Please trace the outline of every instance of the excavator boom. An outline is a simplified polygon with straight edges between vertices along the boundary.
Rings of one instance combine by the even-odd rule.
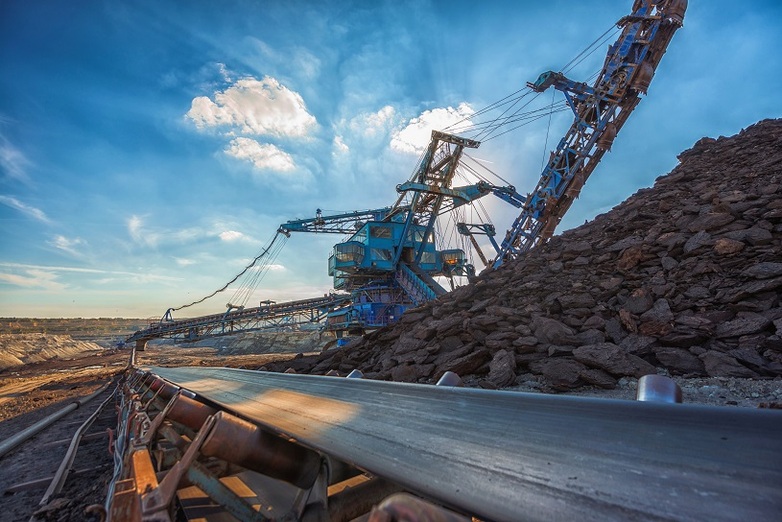
[[[645,94],[657,67],[676,30],[681,27],[687,4],[686,0],[635,0],[632,15],[624,17],[617,22],[622,31],[617,41],[610,46],[603,68],[592,86],[571,80],[561,73],[550,71],[542,74],[536,82],[527,84],[534,91],[541,92],[551,87],[561,91],[574,114],[574,121],[551,155],[535,189],[525,201],[520,213],[507,232],[493,266],[498,267],[508,260],[513,259],[549,239],[587,180],[640,100],[640,94]]]

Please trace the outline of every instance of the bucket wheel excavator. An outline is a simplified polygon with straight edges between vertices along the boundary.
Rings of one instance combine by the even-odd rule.
[[[157,331],[188,331],[191,339],[200,338],[200,332],[213,332],[215,321],[232,332],[242,329],[257,329],[259,324],[279,325],[289,308],[309,313],[310,321],[325,321],[325,328],[340,337],[344,334],[361,334],[395,322],[406,309],[434,299],[447,292],[436,278],[453,288],[455,276],[470,278],[476,273],[463,248],[439,248],[437,219],[492,194],[521,209],[500,244],[496,241],[494,224],[457,222],[456,228],[488,268],[498,268],[548,240],[580,192],[647,89],[675,32],[682,26],[687,0],[634,0],[631,13],[623,17],[602,36],[620,33],[609,46],[605,61],[591,84],[567,78],[568,66],[559,72],[547,71],[528,84],[514,104],[528,95],[532,98],[552,87],[563,94],[565,101],[525,113],[516,112],[490,118],[487,123],[468,126],[453,132],[432,131],[431,141],[409,180],[397,186],[398,197],[392,206],[370,210],[326,215],[319,209],[314,218],[287,221],[280,226],[270,246],[228,284],[233,282],[269,251],[279,237],[287,238],[294,232],[342,234],[348,238],[334,246],[327,262],[336,292],[322,298],[251,308],[229,304],[227,312],[193,329],[191,319],[179,329],[170,312],[190,305],[168,310],[161,324],[150,327]],[[559,110],[573,112],[573,122],[550,155],[533,192],[521,196],[512,185],[496,185],[483,178],[476,183],[453,186],[467,149],[475,149],[502,125],[520,126],[519,122],[536,120]],[[497,254],[491,260],[483,253],[475,236],[486,236]],[[605,41],[601,37],[570,63],[578,63]],[[156,337],[146,331],[136,333],[135,340]]]

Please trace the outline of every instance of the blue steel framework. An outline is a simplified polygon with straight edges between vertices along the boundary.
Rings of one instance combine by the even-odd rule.
[[[152,323],[147,329],[138,331],[127,338],[124,342],[136,342],[138,347],[142,349],[146,342],[152,339],[167,338],[185,342],[194,341],[207,337],[226,335],[247,331],[286,327],[308,323],[317,323],[323,320],[329,312],[342,306],[350,300],[350,296],[342,294],[332,294],[322,297],[281,303],[265,302],[258,307],[231,309],[224,313],[179,320],[166,320]]]
[[[616,42],[609,47],[604,65],[593,85],[574,81],[557,72],[547,71],[527,87],[540,93],[552,86],[563,93],[567,104],[574,113],[574,121],[551,155],[534,191],[525,197],[516,192],[515,188],[495,186],[483,181],[463,187],[452,187],[452,182],[465,148],[478,148],[479,141],[433,130],[429,146],[410,180],[397,186],[399,196],[394,206],[326,216],[318,209],[314,218],[288,221],[280,226],[278,232],[287,236],[294,232],[351,234],[348,240],[335,245],[328,261],[329,274],[334,280],[334,288],[349,293],[327,303],[325,308],[318,303],[309,308],[308,322],[326,318],[326,327],[341,336],[342,332],[360,333],[392,323],[409,307],[434,299],[446,291],[435,281],[434,276],[474,275],[474,268],[466,262],[464,251],[457,249],[437,251],[435,247],[435,223],[438,216],[491,193],[522,209],[499,246],[494,238],[495,230],[491,224],[458,224],[458,232],[469,237],[486,266],[490,264],[478,247],[473,235],[486,235],[498,253],[491,265],[496,268],[548,240],[636,105],[647,90],[656,69],[676,30],[682,26],[687,0],[635,0],[631,14],[616,22],[622,31]],[[168,336],[169,331],[190,338],[278,326],[279,318],[260,307],[185,321],[162,322],[128,340]],[[287,303],[301,315],[298,302]],[[186,330],[187,322],[196,322],[195,330]],[[235,321],[240,317],[254,318],[247,321]]]
[[[362,333],[393,322],[408,308],[436,298],[446,292],[433,277],[442,276],[451,279],[455,276],[472,276],[475,269],[466,262],[465,252],[460,249],[437,250],[435,246],[435,224],[438,216],[489,194],[494,194],[520,207],[523,199],[512,186],[500,187],[484,181],[461,187],[453,187],[452,183],[465,148],[477,148],[480,142],[433,130],[431,141],[421,161],[409,180],[397,186],[398,198],[392,207],[326,216],[318,209],[315,218],[291,221],[280,226],[279,232],[288,235],[292,232],[302,232],[351,234],[348,240],[335,245],[328,261],[328,269],[336,290],[350,292],[352,301],[345,306],[329,313],[326,328],[338,332]]]
[[[687,0],[635,0],[632,15],[623,17],[616,24],[623,29],[617,41],[610,46],[604,65],[593,86],[567,79],[562,73],[550,71],[542,74],[535,82],[527,85],[536,92],[543,92],[550,86],[562,92],[575,117],[571,126],[552,153],[535,189],[526,200],[521,212],[505,236],[493,266],[498,267],[507,260],[518,257],[535,246],[548,240],[606,151],[610,150],[612,142],[632,111],[640,100],[640,94],[646,92],[656,69],[676,30],[681,27],[687,4]]]

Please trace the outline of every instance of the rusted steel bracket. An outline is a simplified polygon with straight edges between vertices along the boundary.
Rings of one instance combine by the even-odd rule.
[[[258,426],[193,399],[194,395],[154,376],[135,374],[130,377],[124,388],[129,409],[127,433],[126,477],[117,483],[109,514],[114,520],[132,520],[158,522],[172,519],[175,498],[182,487],[194,486],[224,510],[240,520],[270,520],[268,512],[261,512],[260,507],[273,511],[275,518],[325,520],[328,515],[329,460],[316,452],[264,430]],[[264,497],[265,505],[249,503],[221,479],[229,472],[254,473],[257,481],[274,481],[273,489],[279,492],[269,500]],[[168,400],[155,415],[162,398]]]
[[[145,491],[140,491],[143,521],[159,520],[156,517],[162,513],[166,513],[170,510],[180,481],[187,471],[191,464],[197,458],[199,451],[215,422],[215,416],[209,416],[198,434],[182,457],[168,472],[160,483],[154,487],[148,487]],[[133,452],[134,457],[140,453],[150,457],[147,448]]]

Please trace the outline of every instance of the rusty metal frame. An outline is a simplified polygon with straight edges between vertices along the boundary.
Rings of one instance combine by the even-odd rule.
[[[189,485],[195,486],[229,513],[241,520],[263,521],[270,520],[220,480],[230,469],[234,471],[251,469],[274,480],[289,482],[291,505],[278,507],[287,519],[296,520],[306,517],[322,520],[328,511],[328,486],[330,471],[328,460],[313,451],[260,429],[256,426],[191,398],[193,394],[147,373],[136,372],[131,374],[123,387],[129,411],[124,434],[128,442],[124,479],[117,482],[108,512],[109,517],[116,519],[160,522],[172,520],[178,488]],[[163,396],[170,396],[169,400],[161,405]]]

